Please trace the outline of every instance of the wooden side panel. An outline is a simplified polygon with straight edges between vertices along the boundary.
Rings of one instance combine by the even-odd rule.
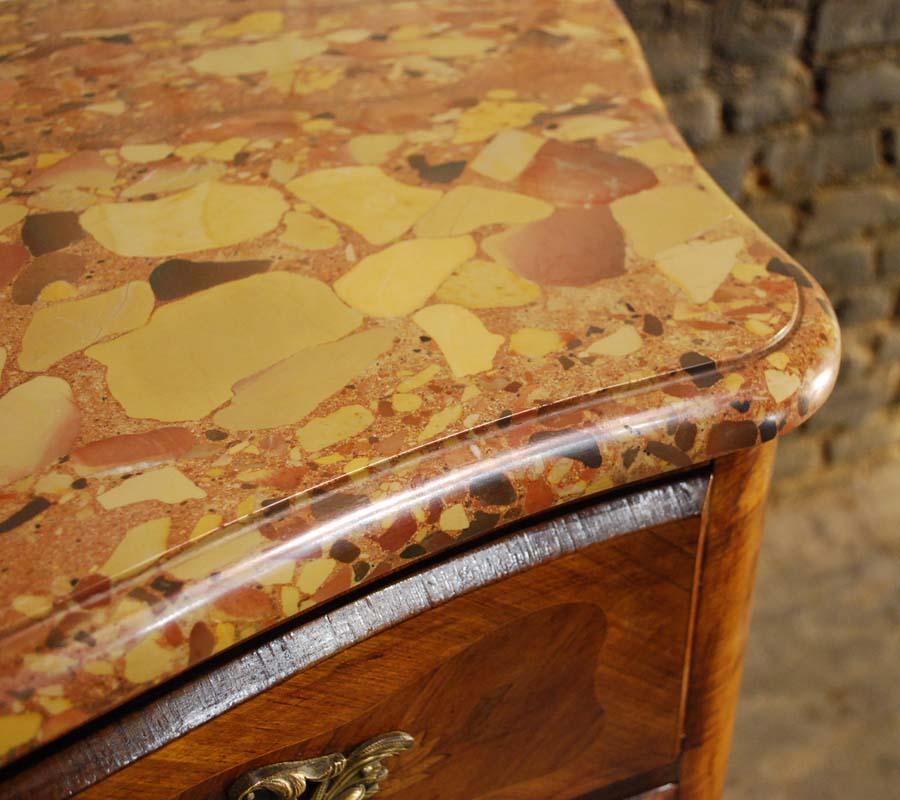
[[[231,782],[246,770],[266,764],[348,750],[365,739],[390,730],[406,730],[416,738],[415,748],[390,762],[391,776],[378,796],[400,800],[562,800],[579,797],[599,787],[674,763],[680,747],[679,719],[700,523],[694,517],[614,538],[450,600],[319,663],[161,748],[80,795],[89,800],[140,797],[144,800],[210,800],[221,797]]]
[[[697,598],[695,629],[692,636],[690,679],[686,705],[684,754],[682,761],[679,796],[683,800],[719,800],[723,794],[748,630],[758,551],[761,542],[765,504],[777,443],[773,441],[758,448],[722,458],[716,462],[704,517],[703,552]]]

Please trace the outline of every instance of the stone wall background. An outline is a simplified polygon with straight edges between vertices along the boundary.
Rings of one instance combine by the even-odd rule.
[[[708,170],[757,223],[808,267],[826,288],[838,312],[845,340],[841,374],[832,399],[806,426],[780,443],[777,476],[802,482],[828,469],[838,469],[894,453],[900,443],[900,28],[900,0],[618,0],[645,48],[650,66],[672,116]]]

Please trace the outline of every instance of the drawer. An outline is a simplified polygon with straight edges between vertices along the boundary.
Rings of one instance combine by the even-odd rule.
[[[589,796],[598,789],[625,781],[634,789],[616,796],[626,797],[665,781],[656,780],[634,787],[634,776],[656,774],[677,762],[699,522],[698,516],[615,537],[454,597],[306,669],[130,765],[79,796],[96,800],[129,797],[201,800],[226,797],[228,787],[248,771],[279,762],[350,752],[356,745],[389,731],[405,731],[415,739],[414,747],[383,762],[390,773],[377,796],[399,800],[563,800]],[[467,569],[477,569],[477,550],[457,559],[469,558]],[[515,560],[516,548],[510,544],[507,557]]]

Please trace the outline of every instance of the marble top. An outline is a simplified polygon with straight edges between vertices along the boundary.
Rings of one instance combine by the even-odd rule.
[[[756,445],[795,427],[824,401],[835,378],[839,339],[831,307],[807,273],[742,215],[699,166],[667,118],[629,27],[609,0],[273,3],[13,0],[0,6],[0,751],[7,761],[271,626],[411,562],[556,505]]]

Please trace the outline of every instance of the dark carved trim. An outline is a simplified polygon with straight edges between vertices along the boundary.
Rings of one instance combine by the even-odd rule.
[[[582,502],[533,519],[419,567],[407,575],[393,576],[388,582],[345,597],[313,616],[269,632],[265,641],[254,641],[170,682],[101,719],[32,754],[0,773],[0,800],[27,797],[55,800],[70,797],[180,736],[311,665],[400,622],[462,594],[613,537],[701,514],[709,482],[709,472],[680,475],[665,482],[603,496],[602,501]]]

